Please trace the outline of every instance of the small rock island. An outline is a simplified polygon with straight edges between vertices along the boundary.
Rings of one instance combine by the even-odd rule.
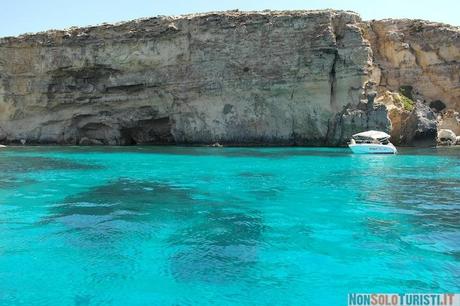
[[[363,21],[358,14],[348,11],[322,10],[318,11],[275,11],[247,12],[233,11],[141,19],[117,24],[57,30],[0,39],[0,143],[108,145],[159,144],[288,145],[336,146],[345,144],[353,133],[371,129],[387,131],[396,145],[432,145],[439,141],[446,144],[456,144],[460,130],[460,28],[422,20],[381,20]]]

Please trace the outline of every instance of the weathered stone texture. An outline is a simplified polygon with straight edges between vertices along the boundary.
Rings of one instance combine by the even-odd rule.
[[[442,102],[450,108],[455,109],[460,109],[460,28],[426,21],[405,19],[399,20],[387,20],[373,21],[369,22],[368,37],[372,44],[375,58],[374,64],[380,72],[379,85],[389,90],[397,91],[402,86],[411,86],[417,94],[421,95],[427,104],[434,102]]]
[[[249,12],[230,12],[144,19],[118,24],[47,32],[0,39],[0,142],[18,142],[23,139],[30,143],[101,144],[183,143],[339,145],[344,143],[353,133],[370,128],[391,131],[391,126],[386,105],[372,103],[376,94],[365,94],[365,84],[371,80],[376,82],[380,95],[383,88],[395,91],[401,86],[412,85],[427,104],[438,99],[450,109],[458,109],[460,93],[459,68],[459,30],[449,26],[408,20],[362,22],[357,13],[327,10],[323,11]]]

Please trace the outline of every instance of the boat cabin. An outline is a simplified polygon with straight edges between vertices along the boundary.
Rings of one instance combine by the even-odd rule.
[[[390,135],[384,132],[370,130],[372,131],[368,131],[360,133],[354,134],[351,139],[351,144],[378,144],[387,145],[389,142]]]

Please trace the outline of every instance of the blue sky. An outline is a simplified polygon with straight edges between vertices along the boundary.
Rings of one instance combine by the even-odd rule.
[[[35,32],[50,29],[61,29],[73,26],[82,26],[99,24],[103,22],[113,22],[160,15],[177,15],[187,13],[235,9],[246,10],[281,9],[322,9],[326,8],[345,9],[356,11],[365,19],[400,18],[419,18],[448,23],[460,26],[460,0],[383,0],[379,1],[371,0],[267,0],[213,0],[166,0],[161,1],[145,0],[131,0],[127,1],[111,0],[3,0],[1,4],[0,19],[0,37],[21,34],[27,32]]]

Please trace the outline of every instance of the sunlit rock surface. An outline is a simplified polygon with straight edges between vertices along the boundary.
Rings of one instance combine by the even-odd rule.
[[[206,144],[218,143],[227,144],[336,145],[344,144],[353,133],[369,129],[375,129],[391,132],[400,144],[410,144],[418,129],[422,136],[436,139],[436,116],[428,116],[435,121],[434,131],[420,110],[435,105],[440,117],[445,110],[459,110],[460,84],[460,33],[458,28],[423,21],[391,20],[364,22],[353,12],[327,10],[323,11],[242,12],[234,11],[170,17],[151,18],[116,24],[41,33],[0,39],[0,142],[80,144],[165,144],[175,143]],[[387,91],[397,93],[402,86],[414,88],[414,110],[402,110],[401,106],[392,107],[400,114],[406,112],[411,121],[403,124],[413,130],[395,128],[399,117],[389,115],[392,102],[382,98]],[[429,126],[429,133],[421,132],[422,126]]]

